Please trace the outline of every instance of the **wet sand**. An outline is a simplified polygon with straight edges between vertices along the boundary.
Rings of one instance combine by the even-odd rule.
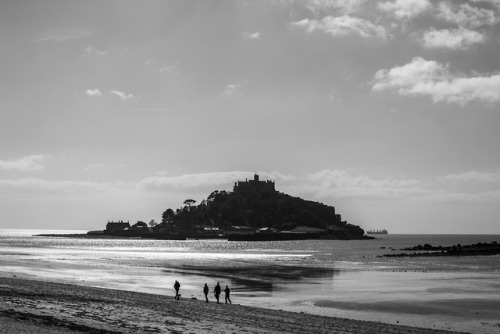
[[[421,333],[451,333],[446,331],[394,325],[384,323],[344,319],[253,307],[233,304],[217,304],[213,302],[207,303],[201,300],[181,297],[181,300],[176,300],[171,296],[163,296],[159,295],[58,283],[14,277],[0,277],[0,333],[24,333],[28,332],[45,333],[201,333],[209,332],[224,333],[390,333],[398,334]]]
[[[178,278],[182,284],[183,300],[203,299],[201,288],[206,281],[211,288],[218,280],[223,287],[227,284],[231,286],[233,302],[243,305],[275,310],[282,310],[307,314],[366,321],[382,322],[387,324],[462,332],[481,333],[497,333],[500,327],[500,317],[496,312],[500,307],[497,274],[481,275],[479,281],[476,273],[393,272],[382,271],[336,270],[329,268],[313,268],[272,265],[259,265],[243,262],[230,262],[231,266],[218,266],[213,260],[205,264],[198,260],[196,265],[185,265],[183,260],[174,261],[170,259],[149,260],[102,256],[84,260],[72,257],[70,253],[58,254],[54,256],[0,252],[0,276],[11,278],[25,278],[33,281],[52,282],[152,294],[167,299],[173,297],[173,281]]]

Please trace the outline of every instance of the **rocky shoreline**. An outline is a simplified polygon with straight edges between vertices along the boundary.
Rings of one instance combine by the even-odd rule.
[[[495,241],[488,243],[480,243],[468,245],[463,245],[459,244],[451,246],[433,246],[428,244],[400,249],[406,251],[412,251],[415,253],[408,253],[386,254],[377,257],[430,257],[453,256],[477,256],[496,255],[500,254],[500,245]]]

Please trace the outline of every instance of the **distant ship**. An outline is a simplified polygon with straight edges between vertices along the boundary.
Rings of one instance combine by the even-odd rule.
[[[372,230],[368,230],[367,229],[366,234],[388,234],[388,231],[385,229],[373,229]]]

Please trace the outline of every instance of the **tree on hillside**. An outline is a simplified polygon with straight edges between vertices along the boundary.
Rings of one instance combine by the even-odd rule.
[[[142,230],[146,231],[149,230],[149,229],[146,223],[142,221],[138,221],[137,223],[131,226],[131,229],[134,230]]]
[[[209,203],[213,201],[217,196],[219,193],[219,191],[217,190],[213,191],[207,198],[207,202],[209,202]]]
[[[164,224],[168,222],[174,215],[174,211],[170,208],[167,209],[167,210],[162,213],[162,224]]]
[[[196,200],[192,199],[187,199],[182,203],[189,206],[190,206],[194,204],[195,202],[196,204]]]

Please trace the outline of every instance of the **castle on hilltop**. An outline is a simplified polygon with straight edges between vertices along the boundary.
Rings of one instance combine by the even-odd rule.
[[[275,182],[270,180],[264,181],[259,181],[259,175],[255,174],[253,180],[237,181],[234,186],[233,191],[236,192],[275,192]]]

